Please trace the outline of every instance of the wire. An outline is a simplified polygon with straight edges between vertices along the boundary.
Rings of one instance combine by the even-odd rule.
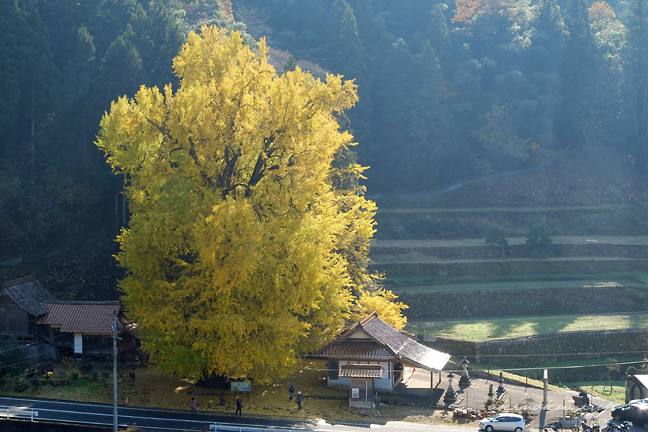
[[[595,355],[597,356],[611,354],[638,354],[642,353],[645,354],[648,352],[645,350],[640,350],[638,351],[607,351],[603,352],[567,353],[545,353],[523,354],[480,354],[474,357],[480,357],[478,358],[487,357],[500,357],[498,358],[507,357],[528,357],[551,356],[570,356],[591,355]]]

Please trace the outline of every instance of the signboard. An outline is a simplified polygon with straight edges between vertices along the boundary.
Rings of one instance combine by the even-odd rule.
[[[251,381],[233,381],[229,384],[231,384],[231,391],[236,392],[251,392]]]
[[[355,399],[359,399],[359,388],[352,388],[352,398]]]

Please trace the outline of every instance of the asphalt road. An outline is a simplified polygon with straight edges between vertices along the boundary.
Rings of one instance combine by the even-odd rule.
[[[432,428],[430,426],[401,422],[390,422],[383,424],[352,424],[328,423],[324,421],[291,421],[276,419],[207,415],[202,414],[192,415],[186,411],[172,411],[144,408],[118,406],[118,426],[123,427],[137,427],[163,431],[164,430],[182,431],[187,430],[200,430],[212,424],[218,424],[220,430],[227,432],[260,432],[259,428],[285,428],[321,432],[367,432],[367,429],[378,429],[382,432],[423,432]],[[51,421],[90,425],[113,426],[113,405],[80,403],[38,399],[0,397],[0,419],[4,417],[3,410],[9,409],[18,410],[35,410],[35,421]],[[475,428],[433,427],[436,432],[477,432]]]
[[[275,432],[285,432],[289,429],[300,431],[327,432],[425,432],[431,430],[438,432],[477,432],[477,427],[433,426],[403,422],[389,422],[377,424],[357,424],[331,423],[323,420],[293,421],[283,419],[263,418],[248,416],[236,417],[229,415],[220,416],[203,414],[193,415],[186,411],[173,411],[158,409],[118,406],[118,426],[123,427],[136,427],[158,431],[193,431],[209,428],[209,425],[217,424],[219,432],[274,432],[262,430],[275,428]],[[6,409],[28,411],[32,408],[35,412],[34,421],[46,421],[111,427],[113,423],[113,405],[57,401],[54,400],[0,397],[0,423],[5,416]],[[646,432],[646,430],[635,425],[630,432]],[[528,424],[527,431],[536,431],[539,429]]]

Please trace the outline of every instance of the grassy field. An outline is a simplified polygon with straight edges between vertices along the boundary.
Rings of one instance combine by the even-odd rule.
[[[407,330],[418,334],[429,333],[439,337],[470,341],[483,341],[488,340],[524,337],[539,334],[589,330],[618,330],[638,328],[644,328],[648,326],[648,312],[601,315],[568,315],[533,317],[517,317],[497,319],[477,319],[473,320],[424,322],[410,321],[407,325]]]
[[[616,381],[600,382],[580,382],[563,384],[571,388],[581,388],[592,394],[623,404],[625,403],[625,381],[621,380],[614,380]]]
[[[601,280],[553,281],[539,281],[509,282],[505,283],[499,282],[444,284],[430,284],[395,286],[390,287],[395,293],[453,291],[499,290],[521,290],[536,289],[559,288],[592,288],[633,286],[637,285],[637,281],[627,280]]]
[[[377,258],[372,258],[372,264],[378,265],[382,264],[395,263],[415,264],[422,263],[432,263],[443,264],[464,263],[469,264],[473,263],[492,262],[512,263],[521,262],[539,262],[534,258],[491,258],[487,259],[471,258],[464,259],[460,258],[441,258],[416,252],[412,252],[407,254],[387,255],[381,255]],[[577,256],[575,257],[555,257],[543,258],[541,262],[567,262],[590,261],[643,261],[643,259],[611,256]]]
[[[325,388],[326,365],[324,361],[302,360],[295,371],[288,377],[269,384],[253,383],[251,393],[239,393],[243,400],[243,414],[253,414],[262,416],[285,417],[305,419],[310,417],[341,418],[343,413],[346,420],[361,420],[361,415],[348,414],[347,391]],[[235,410],[235,394],[225,390],[227,404],[220,405],[218,396],[221,390],[198,387],[192,379],[185,379],[163,375],[152,368],[131,366],[120,369],[118,383],[118,405],[124,405],[127,397],[129,406],[141,406],[188,411],[191,397],[195,397],[198,402],[198,411],[222,414],[233,414]],[[93,373],[85,374],[81,373],[76,363],[58,364],[52,379],[68,379],[70,384],[56,387],[49,384],[31,387],[20,393],[15,391],[16,384],[22,378],[13,378],[0,383],[0,394],[6,395],[102,403],[112,403],[113,394],[111,365],[100,362],[94,366]],[[295,400],[288,402],[288,388],[291,382],[305,395],[304,409],[299,411]],[[131,379],[129,373],[134,374],[135,380]]]
[[[315,421],[322,418],[334,422],[366,424],[390,421],[405,421],[425,424],[462,425],[475,423],[467,419],[455,419],[449,410],[432,410],[428,407],[393,405],[381,406],[378,414],[370,410],[350,410],[348,406],[349,390],[326,388],[326,361],[301,360],[286,378],[276,378],[273,383],[263,384],[253,382],[251,392],[237,393],[242,397],[244,418],[249,415],[256,417],[300,421]],[[164,375],[147,366],[129,366],[121,368],[118,374],[118,405],[124,406],[128,397],[128,405],[181,411],[188,414],[191,397],[196,397],[198,414],[234,415],[236,393],[225,390],[226,404],[220,406],[219,395],[221,390],[204,388],[196,385],[193,379],[186,379]],[[97,363],[90,374],[81,373],[77,363],[57,364],[52,380],[68,379],[70,384],[56,387],[50,384],[29,387],[22,392],[17,392],[14,387],[26,377],[12,378],[0,381],[0,394],[11,397],[34,397],[61,400],[111,404],[113,396],[111,366],[102,362]],[[288,388],[291,383],[304,394],[303,409],[299,411],[295,399],[290,403]],[[134,374],[134,381],[129,374]]]

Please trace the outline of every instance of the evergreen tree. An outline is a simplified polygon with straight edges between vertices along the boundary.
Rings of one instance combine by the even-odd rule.
[[[416,190],[432,190],[439,173],[438,166],[443,155],[447,153],[451,146],[451,133],[452,118],[448,110],[443,78],[437,57],[430,43],[426,41],[421,55],[417,76],[417,89],[413,99],[410,114],[410,124],[408,132],[408,139],[404,142],[403,155],[403,162],[400,168],[399,177],[408,188]]]
[[[648,0],[631,0],[628,5],[628,17],[626,25],[628,31],[626,48],[623,53],[623,59],[626,65],[625,70],[625,84],[624,88],[625,116],[628,131],[627,138],[631,149],[631,153],[637,162],[639,168],[638,172],[644,177],[648,176]]]
[[[26,40],[24,13],[16,4],[15,0],[0,0],[0,10],[4,13],[0,14],[0,49],[0,92],[3,96],[0,100],[0,135],[13,129],[16,119],[16,109],[21,97],[20,85],[25,71],[26,63],[22,54],[21,44]]]
[[[95,131],[94,125],[90,125],[93,119],[92,114],[93,109],[92,104],[93,99],[90,90],[96,77],[95,48],[92,36],[84,25],[77,28],[74,56],[68,62],[64,71],[64,85],[66,97],[66,104],[68,125],[73,124],[77,127],[67,129],[69,134],[76,134],[71,138],[71,142],[79,142],[77,147],[66,155],[72,158],[74,154],[81,155],[81,164],[83,168],[84,174],[88,175],[92,142]],[[92,147],[92,151],[97,150]]]
[[[343,74],[346,79],[354,79],[358,87],[359,103],[349,111],[348,115],[351,122],[351,128],[357,140],[369,149],[373,148],[370,124],[373,113],[373,106],[371,98],[371,82],[367,72],[367,67],[365,61],[365,53],[358,33],[356,21],[353,11],[345,0],[335,0],[332,6],[331,13],[327,28],[327,35],[329,42],[327,49],[331,56],[330,64],[333,71]]]
[[[56,110],[57,103],[59,99],[61,79],[60,74],[53,62],[54,55],[50,47],[48,31],[36,8],[25,12],[24,19],[26,34],[20,55],[25,64],[22,81],[20,85],[21,98],[18,107],[18,117],[16,127],[17,137],[22,143],[29,156],[32,176],[36,167],[39,150],[37,141],[42,142],[44,128],[51,126],[49,119]]]
[[[294,57],[291,53],[286,63],[283,68],[284,73],[285,72],[294,71],[296,68],[297,63],[296,62]]]
[[[395,167],[403,166],[403,162],[405,142],[409,140],[408,133],[410,126],[410,117],[412,110],[412,101],[417,90],[416,81],[417,68],[407,44],[401,39],[391,47],[379,72],[375,85],[374,99],[376,103],[376,119],[374,124],[376,131],[376,149],[369,157],[368,163],[372,168],[372,181],[384,181],[381,187],[398,188],[403,186],[399,182],[404,179],[389,180]]]
[[[354,78],[360,80],[364,80],[367,72],[365,61],[365,53],[359,36],[355,17],[351,8],[345,0],[335,0],[332,6],[331,13],[327,28],[327,35],[329,43],[328,50],[331,56],[330,64],[333,69],[342,73],[348,78]]]
[[[568,0],[565,15],[565,23],[568,33],[564,41],[562,63],[560,73],[561,103],[556,122],[557,132],[561,136],[565,146],[571,147],[584,145],[583,125],[588,119],[593,101],[593,91],[597,83],[599,63],[595,41],[590,30],[586,0]]]
[[[371,56],[375,55],[375,51],[378,40],[376,26],[374,21],[375,17],[374,13],[372,0],[359,0],[356,5],[353,11],[356,18],[357,27],[357,31],[361,40],[362,45],[367,53]]]
[[[147,13],[140,4],[130,21],[133,30],[131,44],[136,47],[142,59],[142,64],[147,73],[149,81],[140,84],[155,85],[161,87],[170,82],[175,83],[177,79],[172,72],[172,59],[177,55],[184,40],[178,21],[169,12],[162,0],[153,0]]]
[[[431,16],[425,31],[425,35],[432,48],[438,57],[442,65],[450,63],[452,51],[452,43],[449,31],[447,25],[447,21],[444,12],[449,7],[443,3],[439,3],[434,7],[430,13]]]

